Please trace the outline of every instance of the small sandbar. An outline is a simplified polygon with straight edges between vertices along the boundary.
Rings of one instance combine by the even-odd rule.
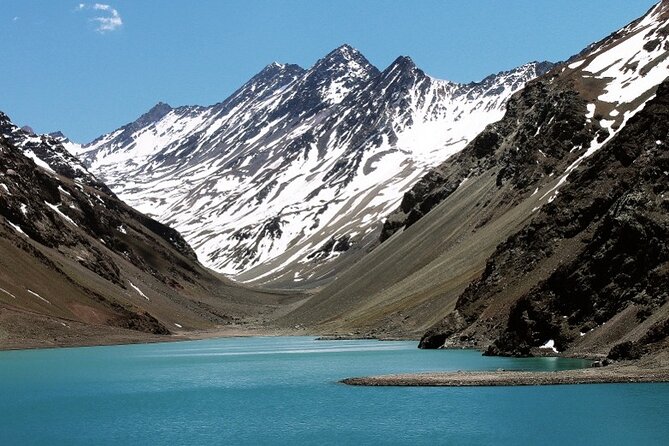
[[[628,368],[598,368],[571,370],[552,372],[500,371],[454,372],[442,372],[388,375],[350,378],[342,380],[343,384],[358,386],[435,386],[454,387],[477,386],[523,386],[618,383],[652,383],[669,382],[669,369],[655,370],[641,369],[634,367]]]

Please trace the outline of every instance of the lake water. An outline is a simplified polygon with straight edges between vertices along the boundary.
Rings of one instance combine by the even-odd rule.
[[[320,341],[303,337],[238,338],[142,345],[0,352],[0,445],[94,445],[113,444],[136,445],[277,444],[433,444],[466,445],[494,444],[631,445],[669,444],[669,384],[595,385],[501,388],[379,388],[349,387],[336,382],[344,377],[387,373],[444,370],[493,370],[497,369],[552,370],[584,366],[582,361],[550,358],[520,359],[483,357],[476,351],[420,351],[414,342],[342,341]]]

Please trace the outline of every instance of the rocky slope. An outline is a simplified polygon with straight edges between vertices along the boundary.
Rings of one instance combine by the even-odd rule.
[[[469,149],[429,172],[405,195],[399,208],[394,211],[384,223],[381,240],[385,240],[397,230],[411,225],[453,192],[470,175],[501,163],[503,171],[498,180],[499,184],[510,178],[521,187],[538,182],[536,175],[563,173],[563,180],[586,158],[596,151],[618,131],[632,115],[637,112],[654,93],[655,89],[667,76],[668,34],[665,3],[661,2],[645,16],[603,40],[590,46],[538,82],[528,88],[519,100],[524,102],[508,113],[503,122],[495,124],[478,136]],[[547,150],[556,139],[569,154],[551,153]],[[506,143],[516,149],[499,154],[493,153]],[[539,164],[543,169],[528,168],[527,164]],[[585,103],[587,113],[580,113]]]
[[[36,135],[16,127],[4,114],[0,114],[0,307],[0,346],[55,345],[144,339],[150,335],[163,335],[184,330],[208,328],[235,323],[237,319],[271,311],[284,297],[241,288],[213,275],[199,264],[194,252],[178,232],[132,209],[117,198],[65,150],[57,138]]]
[[[68,139],[60,132],[50,135],[37,135],[30,127],[26,126],[20,128],[11,121],[8,116],[0,111],[0,133],[7,144],[12,145],[21,150],[24,155],[33,160],[35,164],[50,173],[68,177],[78,182],[95,188],[109,195],[114,195],[106,186],[87,170],[78,158],[71,154],[67,148],[72,146]]]
[[[614,359],[632,358],[667,346],[669,308],[667,291],[669,283],[669,228],[667,188],[669,171],[667,145],[669,84],[656,85],[669,76],[668,52],[669,48],[669,2],[663,1],[639,20],[573,59],[567,67],[550,81],[555,89],[574,98],[574,106],[585,105],[587,113],[575,122],[574,129],[554,139],[565,148],[593,138],[576,160],[564,153],[557,157],[563,166],[561,178],[540,197],[548,197],[531,223],[499,245],[487,262],[483,274],[461,294],[453,312],[427,332],[422,341],[423,347],[437,347],[448,341],[488,347],[488,354],[527,355],[558,351],[608,353]],[[516,182],[517,188],[531,186],[538,173],[533,166],[512,161],[503,165],[497,180]],[[512,124],[500,137],[522,150],[523,129]],[[508,150],[502,157],[505,162],[512,154]],[[546,150],[545,158],[557,158]]]
[[[429,349],[447,343],[485,348],[493,343],[490,353],[537,354],[567,349],[567,353],[607,354],[618,342],[631,341],[618,349],[638,351],[637,343],[663,337],[666,311],[666,223],[664,163],[666,138],[663,104],[666,88],[657,88],[669,74],[667,31],[669,27],[669,2],[662,1],[645,16],[535,80],[508,101],[504,119],[489,126],[464,149],[423,177],[404,197],[400,207],[385,221],[381,245],[313,298],[285,318],[286,324],[296,320],[337,333],[414,336],[427,330],[421,345]]]
[[[210,107],[172,107],[161,103],[134,122],[82,147],[71,149],[127,203],[180,230],[207,266],[234,276],[237,280],[276,284],[313,286],[329,280],[364,254],[378,240],[380,220],[397,206],[403,194],[429,169],[460,150],[488,124],[502,118],[507,98],[552,65],[545,63],[533,63],[465,85],[430,78],[407,57],[400,57],[382,72],[373,66],[356,50],[344,44],[306,70],[295,65],[271,64],[225,101]]]
[[[546,205],[530,224],[499,246],[488,261],[484,274],[465,291],[456,304],[455,315],[433,328],[423,340],[424,347],[442,344],[448,335],[459,332],[460,339],[478,344],[495,340],[488,350],[490,354],[530,355],[542,346],[559,351],[605,348],[615,344],[609,355],[616,359],[631,359],[661,346],[666,347],[669,334],[669,143],[669,82],[664,82],[658,89],[654,98],[601,150],[582,168],[574,172],[554,201]]]

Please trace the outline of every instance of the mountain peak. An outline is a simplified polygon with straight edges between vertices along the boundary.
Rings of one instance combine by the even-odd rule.
[[[329,53],[310,68],[304,78],[302,85],[304,96],[314,103],[320,102],[331,105],[339,103],[352,91],[360,88],[366,82],[379,74],[379,70],[370,63],[360,52],[349,45],[344,44]]]
[[[168,112],[173,109],[170,105],[164,102],[160,101],[150,109],[148,113],[157,113]]]
[[[294,64],[287,64],[281,63],[274,61],[263,68],[253,79],[258,79],[260,78],[265,79],[279,75],[289,73],[287,74],[293,73],[298,75],[306,71],[298,65]]]
[[[358,56],[358,55],[363,56],[360,52],[349,44],[343,44],[336,48],[326,55],[326,58],[330,56],[339,55],[343,57],[354,58]]]
[[[155,105],[148,111],[139,118],[134,124],[135,126],[139,127],[156,122],[172,111],[172,107],[168,104],[161,101]]]
[[[355,75],[367,77],[377,74],[378,70],[369,62],[361,52],[347,44],[343,44],[329,53],[324,57],[317,61],[310,71],[316,71],[320,72],[325,71],[347,71]]]
[[[382,78],[386,80],[383,82],[393,82],[398,79],[403,79],[414,78],[418,76],[425,75],[423,71],[419,69],[411,58],[407,56],[399,56],[382,72]]]
[[[413,61],[411,57],[402,55],[399,55],[391,65],[395,65],[403,67],[415,68],[416,66],[415,62]]]
[[[522,76],[529,75],[533,77],[541,76],[552,69],[555,65],[554,63],[547,61],[533,61],[514,68],[493,74],[487,77],[484,81],[487,79],[505,76]]]
[[[537,76],[540,76],[546,73],[552,69],[556,65],[554,62],[548,61],[534,61],[527,65],[533,65],[536,71]]]
[[[515,90],[520,88],[532,79],[543,75],[552,69],[556,64],[546,61],[541,62],[533,61],[509,70],[502,71],[489,75],[480,81],[461,85],[468,94],[473,97],[480,93],[488,96],[493,95],[498,95],[503,91],[508,88]]]
[[[25,125],[21,127],[21,131],[22,130],[27,133],[31,135],[35,135],[35,132],[32,127],[28,126],[29,125]]]
[[[239,97],[249,97],[248,95],[259,97],[263,95],[271,92],[286,85],[302,76],[306,70],[295,64],[285,64],[277,62],[272,62],[266,66],[239,89],[234,96]]]
[[[56,131],[48,134],[48,136],[60,141],[67,141],[69,140],[64,134],[62,131]]]

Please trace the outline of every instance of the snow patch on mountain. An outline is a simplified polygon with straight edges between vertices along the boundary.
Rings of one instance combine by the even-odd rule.
[[[557,194],[560,187],[567,181],[570,174],[575,170],[588,158],[607,144],[628,122],[634,116],[645,107],[646,103],[655,97],[657,88],[669,75],[669,3],[665,1],[656,5],[645,16],[625,27],[600,43],[598,48],[575,58],[577,60],[567,66],[575,72],[570,75],[589,86],[589,90],[583,93],[590,96],[592,102],[587,105],[586,119],[593,120],[599,111],[600,117],[598,122],[605,136],[597,135],[578,159],[572,163],[560,177],[556,184],[540,197],[539,201],[551,202]],[[583,147],[574,147],[573,152]]]

